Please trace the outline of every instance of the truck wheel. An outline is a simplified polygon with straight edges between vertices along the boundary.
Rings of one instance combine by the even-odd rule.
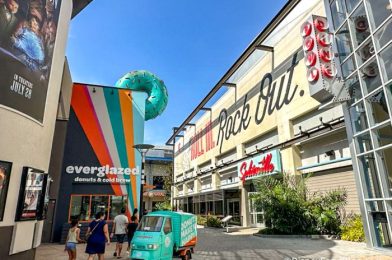
[[[188,250],[185,256],[182,256],[182,260],[189,260],[193,257],[191,257],[191,252]]]

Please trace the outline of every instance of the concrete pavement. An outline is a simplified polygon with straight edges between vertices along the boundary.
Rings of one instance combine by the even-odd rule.
[[[364,243],[357,243],[345,241],[316,239],[317,240],[295,238],[291,239],[273,238],[264,238],[253,236],[257,229],[247,229],[228,234],[224,233],[222,229],[217,229],[203,228],[199,229],[198,242],[193,259],[198,260],[235,260],[239,259],[243,260],[264,259],[268,260],[281,259],[287,260],[292,259],[325,259],[339,259],[343,260],[360,259],[383,260],[388,259],[392,259],[392,255],[383,252],[367,249]],[[67,253],[63,251],[65,245],[53,244],[41,245],[37,250],[36,255],[36,260],[42,260],[53,259],[57,260],[68,259]],[[115,243],[111,243],[106,249],[105,259],[114,259],[113,254]],[[87,255],[84,253],[85,245],[78,245],[78,259],[86,259]],[[126,259],[125,254],[122,259]]]

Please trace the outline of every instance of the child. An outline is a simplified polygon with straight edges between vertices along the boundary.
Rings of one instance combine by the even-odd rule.
[[[128,243],[127,254],[129,254],[131,247],[131,242],[138,225],[137,220],[137,218],[134,214],[131,218],[130,224],[129,222],[127,227],[128,235]]]
[[[76,260],[76,244],[79,242],[84,242],[84,240],[80,239],[80,230],[78,227],[78,220],[74,219],[71,222],[71,227],[69,230],[67,238],[65,247],[65,251],[67,251],[69,256],[69,260]]]

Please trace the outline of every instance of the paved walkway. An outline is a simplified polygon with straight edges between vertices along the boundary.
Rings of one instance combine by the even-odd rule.
[[[268,260],[281,259],[286,260],[293,259],[322,260],[333,259],[346,260],[357,259],[363,260],[367,259],[374,260],[379,260],[392,259],[392,252],[389,256],[382,252],[368,249],[363,243],[357,243],[335,240],[327,240],[319,239],[315,240],[309,239],[298,239],[266,238],[256,237],[252,235],[256,230],[254,229],[246,229],[241,231],[228,234],[219,229],[199,229],[198,242],[193,259],[196,260],[243,260],[264,259]],[[46,259],[64,260],[68,259],[67,253],[63,251],[65,245],[53,244],[46,244],[41,246],[37,249],[36,260],[48,260]],[[115,259],[112,255],[115,245],[113,242],[106,250],[105,259]],[[86,259],[87,255],[84,253],[85,245],[78,245],[78,259]],[[126,259],[125,254],[123,258]]]

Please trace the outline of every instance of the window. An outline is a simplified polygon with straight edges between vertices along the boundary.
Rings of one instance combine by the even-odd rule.
[[[376,0],[378,1],[372,0],[366,0],[366,5],[367,3],[368,10],[370,17],[370,22],[373,29],[374,30],[384,21],[385,21],[387,17],[391,14],[391,5],[389,1],[390,0]]]
[[[379,49],[380,49],[385,46],[388,42],[392,40],[392,17],[391,19],[377,31],[374,36],[375,40],[376,47]]]
[[[352,73],[355,69],[355,65],[354,60],[352,55],[349,59],[342,64],[342,70],[343,78],[345,78]]]
[[[341,62],[352,53],[352,47],[350,38],[350,34],[349,32],[347,23],[345,23],[339,31],[335,35],[338,52],[340,61]]]
[[[99,195],[72,195],[71,198],[69,213],[69,222],[73,219],[77,219],[80,221],[89,221],[95,218],[96,213],[100,212],[104,212],[107,220],[111,220],[120,213],[122,208],[127,208],[127,196],[121,196]]]
[[[359,81],[358,76],[356,73],[346,80],[346,82],[347,86],[349,87],[349,91],[351,96],[354,100],[354,102],[358,101],[362,98],[362,94]]]
[[[155,189],[159,189],[160,190],[164,189],[164,180],[163,176],[153,176],[153,186],[155,186],[154,190]]]
[[[164,229],[164,233],[167,234],[171,233],[172,231],[172,229],[171,218],[167,218],[165,222]]]
[[[367,39],[367,38],[370,34],[370,31],[368,21],[363,4],[361,4],[361,6],[354,12],[350,18],[350,26],[352,30],[355,45],[358,46]]]
[[[153,216],[144,216],[141,221],[141,222],[138,227],[137,230],[141,230],[147,232],[157,232],[161,231],[162,226],[164,218],[163,217]]]
[[[392,148],[388,148],[383,150],[379,152],[382,163],[381,167],[380,168],[380,173],[384,175],[383,177],[387,182],[388,195],[385,196],[388,197],[392,197]],[[390,125],[389,127],[389,133],[384,136],[388,137],[392,139]]]
[[[357,148],[357,153],[363,153],[373,149],[371,140],[370,135],[368,132],[363,134],[362,134],[356,137],[355,137]]]
[[[386,100],[384,92],[381,87],[381,89],[374,94],[367,98],[366,99],[369,104],[371,108],[371,116],[369,116],[371,124],[377,124],[389,119],[388,106],[387,108]]]
[[[363,88],[364,92],[365,92],[369,93],[377,88],[381,85],[381,81],[380,72],[375,58],[372,59],[372,60],[368,62],[362,67],[360,71],[361,75]]]
[[[362,169],[363,179],[364,179],[363,184],[366,188],[364,189],[367,190],[368,194],[364,194],[369,198],[380,198],[381,196],[380,185],[377,174],[377,168],[376,168],[374,155],[373,153],[366,155],[357,157],[359,158],[359,165]]]
[[[352,12],[352,9],[353,11],[360,0],[346,0],[346,5],[348,13]]]
[[[389,45],[389,46],[380,53],[381,58],[381,62],[383,70],[383,74],[386,82],[392,79],[392,44]]]
[[[392,143],[392,128],[389,122],[387,125],[380,127],[374,130],[375,135],[376,137],[375,141],[375,145],[376,147],[380,147],[385,146]],[[392,175],[392,172],[391,173]]]
[[[332,2],[331,7],[331,11],[333,23],[335,28],[338,28],[344,20],[345,18],[345,4],[344,0],[336,0]]]
[[[363,103],[364,102],[359,102],[359,103],[350,108],[350,110],[349,110],[354,132],[359,132],[364,130],[368,128],[365,109]]]
[[[89,219],[90,212],[89,208],[90,202],[90,196],[72,196],[71,199],[70,216],[70,220],[75,219],[79,220],[80,221],[88,221]]]
[[[110,207],[109,219],[114,219],[117,215],[121,214],[121,209],[124,208],[126,209],[127,207],[127,200],[126,196],[111,196]]]
[[[367,61],[375,54],[375,50],[372,42],[370,38],[359,48],[359,49],[357,52],[357,58],[358,64],[359,66]]]

